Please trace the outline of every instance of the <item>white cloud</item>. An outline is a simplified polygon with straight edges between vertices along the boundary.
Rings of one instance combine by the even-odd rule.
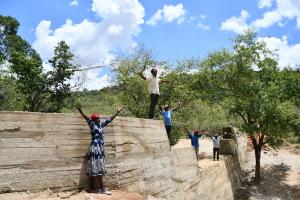
[[[292,19],[296,19],[297,22],[297,26],[300,30],[300,1],[298,0],[274,0],[272,1],[276,1],[276,6],[274,9],[264,13],[263,17],[254,21],[252,24],[255,27],[259,29],[260,28],[266,28],[271,26],[277,23],[278,25],[282,25],[282,21],[287,19],[291,20]],[[261,0],[259,3],[259,8],[267,7],[271,7],[271,0],[267,1],[265,0]]]
[[[110,86],[112,84],[110,76],[107,74],[104,75],[100,77],[98,76],[99,72],[99,70],[94,69],[89,71],[88,71],[86,75],[87,75],[87,79],[85,83],[84,87],[89,89],[92,90],[99,90],[97,89],[102,88]]]
[[[72,6],[76,6],[77,8],[78,4],[78,1],[77,0],[73,0],[72,3],[71,1],[69,5]]]
[[[200,15],[201,20],[202,19],[206,19],[208,17],[205,15]]]
[[[188,21],[189,24],[195,24],[195,26],[199,28],[208,31],[206,30],[210,30],[210,26],[205,24],[203,21],[207,18],[207,16],[203,14],[201,15],[195,16],[191,16]]]
[[[88,66],[107,65],[114,57],[114,52],[119,50],[126,51],[136,46],[136,42],[134,40],[134,36],[138,35],[141,30],[140,26],[144,23],[144,8],[138,0],[93,0],[92,7],[92,11],[96,13],[102,19],[98,21],[90,21],[86,19],[77,24],[73,23],[71,19],[67,19],[66,23],[55,29],[51,28],[51,21],[44,20],[39,23],[35,30],[36,38],[33,44],[33,46],[40,54],[44,62],[45,62],[53,56],[54,47],[58,42],[62,40],[66,41],[74,55],[77,63],[84,66]],[[88,79],[92,79],[96,88],[102,86],[96,81],[100,78],[96,76],[100,71],[98,68],[98,71],[92,69],[93,73],[88,72]],[[91,84],[87,84],[90,90]]]
[[[270,8],[271,7],[273,2],[275,1],[273,0],[259,0],[258,5],[259,8]]]
[[[108,33],[112,35],[118,35],[122,33],[124,28],[123,27],[123,26],[119,24],[117,25],[114,24],[108,27]]]
[[[198,27],[204,30],[210,30],[210,26],[208,25],[202,24],[204,23],[200,22],[197,24],[197,28]]]
[[[174,21],[177,21],[178,24],[182,23],[184,20],[184,16],[185,18],[186,11],[183,5],[180,3],[181,4],[173,5],[164,5],[163,9],[161,9],[157,10],[155,14],[145,23],[152,26],[155,26],[159,21],[163,21],[166,23],[170,23]]]
[[[164,14],[164,20],[169,23],[175,20],[177,20],[178,23],[180,23],[184,20],[184,16],[186,12],[182,4],[177,4],[176,6],[170,5],[169,6],[165,5],[163,10]]]
[[[162,10],[159,10],[145,23],[152,26],[155,26],[156,25],[158,21],[162,20],[163,18]]]
[[[258,19],[256,20],[252,23],[255,28],[266,28],[280,21],[282,17],[281,16],[279,12],[277,11],[279,10],[273,10],[275,11],[266,12],[263,17],[262,19]]]
[[[283,27],[286,20],[291,20],[295,19],[297,23],[296,27],[300,29],[300,0],[260,0],[258,6],[260,9],[264,8],[268,8],[270,10],[263,14],[263,17],[255,20],[247,26],[246,20],[249,16],[247,11],[242,10],[241,15],[238,17],[234,16],[224,21],[221,26],[221,30],[225,30],[232,31],[236,33],[243,33],[243,30],[249,27],[253,28],[257,30],[263,28],[267,28],[275,24],[279,26]]]
[[[276,49],[279,57],[278,63],[279,61],[279,66],[282,68],[289,65],[293,67],[297,66],[295,65],[300,65],[300,58],[299,54],[300,50],[300,43],[292,45],[290,44],[288,44],[288,38],[287,36],[283,36],[280,40],[280,38],[272,37],[262,37],[258,38],[258,41],[264,41],[269,49],[273,51]]]
[[[233,16],[227,19],[223,22],[222,22],[221,26],[221,30],[230,31],[232,31],[239,34],[243,33],[243,32],[249,28],[249,27],[246,22],[247,18],[250,16],[248,12],[244,10],[242,10],[240,14],[240,16]]]

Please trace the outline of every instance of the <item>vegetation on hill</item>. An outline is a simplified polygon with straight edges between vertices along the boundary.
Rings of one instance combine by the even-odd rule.
[[[120,100],[120,92],[118,88],[119,87],[112,87],[108,88],[105,88],[100,90],[96,90],[88,91],[88,90],[73,92],[70,97],[70,98],[67,99],[66,107],[63,108],[62,112],[77,112],[76,107],[81,107],[84,112],[88,114],[97,113],[101,114],[102,115],[109,115],[115,112],[118,106],[121,106],[122,104]]]

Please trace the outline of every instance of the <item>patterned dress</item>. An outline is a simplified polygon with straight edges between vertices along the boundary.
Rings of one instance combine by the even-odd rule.
[[[104,135],[103,129],[105,126],[111,122],[111,120],[105,120],[107,121],[101,123],[97,123],[90,119],[87,122],[91,130],[92,141],[91,142],[88,154],[87,171],[87,175],[90,176],[102,176],[106,175],[105,158],[104,142],[103,133]]]

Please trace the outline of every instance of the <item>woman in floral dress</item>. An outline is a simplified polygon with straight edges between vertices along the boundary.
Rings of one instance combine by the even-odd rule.
[[[91,132],[92,139],[89,150],[88,154],[87,171],[87,175],[90,177],[97,177],[98,183],[99,181],[100,188],[99,192],[101,193],[110,195],[112,193],[108,191],[107,191],[105,186],[103,182],[103,178],[106,174],[105,159],[104,140],[103,136],[104,132],[103,133],[103,128],[107,125],[121,112],[123,108],[119,107],[116,114],[112,116],[103,122],[100,122],[100,115],[98,114],[93,114],[89,117],[84,114],[83,113],[81,109],[82,108],[77,108],[79,112],[86,121],[90,128]]]

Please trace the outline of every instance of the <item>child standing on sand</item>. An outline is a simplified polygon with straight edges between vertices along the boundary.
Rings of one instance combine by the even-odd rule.
[[[194,148],[196,156],[197,162],[200,159],[199,154],[199,138],[200,138],[208,132],[206,131],[202,133],[198,130],[197,129],[192,132],[187,130],[186,125],[184,128],[186,132],[188,135],[188,136],[191,140],[191,144]]]
[[[207,136],[211,137],[211,138],[213,142],[213,159],[215,162],[216,153],[217,155],[217,162],[219,159],[219,154],[220,144],[220,140],[221,140],[223,136],[222,135],[220,136],[217,134],[216,133],[214,137],[213,137],[209,135]]]

